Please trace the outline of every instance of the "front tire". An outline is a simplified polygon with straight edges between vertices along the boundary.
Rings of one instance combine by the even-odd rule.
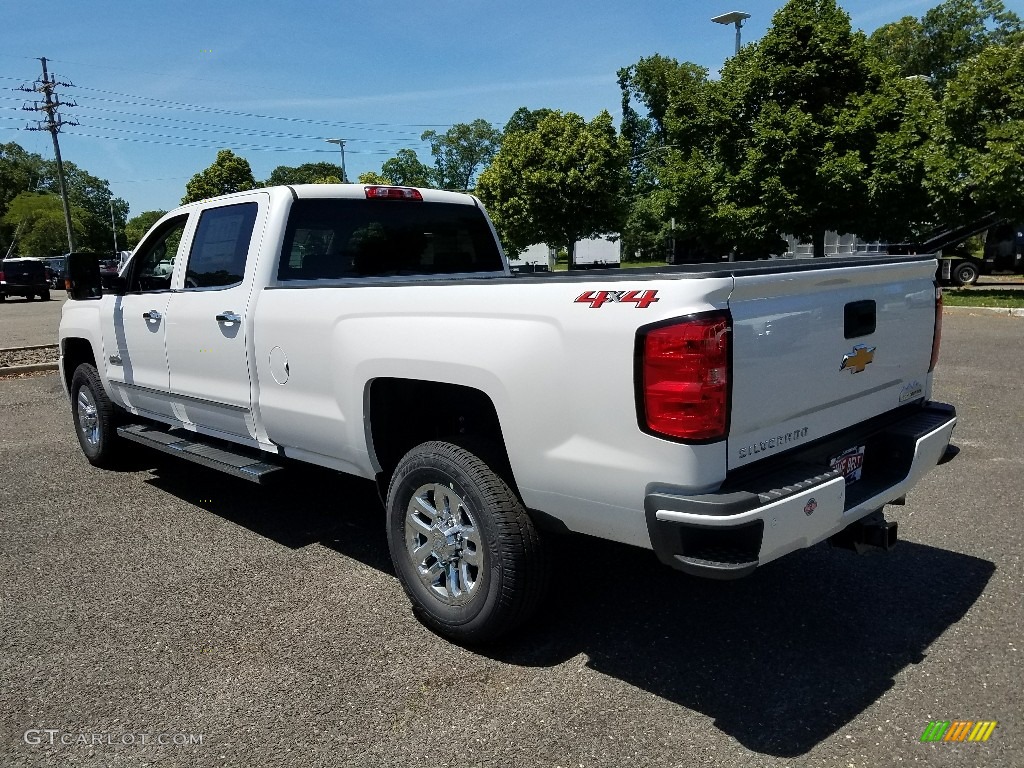
[[[121,440],[116,433],[116,408],[107,396],[96,368],[92,364],[84,363],[78,366],[73,375],[71,389],[72,414],[76,433],[83,453],[89,462],[98,467],[111,468],[117,464],[120,457]]]
[[[436,633],[460,643],[474,644],[493,640],[525,622],[538,606],[547,582],[547,568],[538,534],[517,495],[479,456],[451,442],[427,442],[416,447],[400,461],[392,477],[387,498],[387,528],[389,548],[396,572],[420,620]]]
[[[50,301],[50,291],[48,290],[44,290],[40,295],[40,299],[43,301]]]

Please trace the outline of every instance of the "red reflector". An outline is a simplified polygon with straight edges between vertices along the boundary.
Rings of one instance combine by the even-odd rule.
[[[929,372],[933,371],[937,364],[939,357],[941,338],[942,325],[943,301],[942,288],[936,284],[936,292],[935,315],[933,337],[933,341],[929,368]]]
[[[405,187],[381,186],[368,186],[364,188],[367,199],[387,199],[408,200],[423,201],[422,195],[417,189]]]
[[[728,421],[729,362],[729,315],[724,312],[713,312],[647,331],[642,340],[642,417],[648,430],[657,434],[682,440],[706,441],[725,438]]]

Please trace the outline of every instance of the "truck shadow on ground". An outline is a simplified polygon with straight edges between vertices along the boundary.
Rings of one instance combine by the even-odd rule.
[[[753,751],[783,757],[799,757],[855,718],[891,688],[902,668],[923,661],[928,647],[963,616],[981,594],[996,568],[990,561],[905,541],[892,554],[862,557],[822,545],[790,555],[741,581],[717,582],[691,578],[661,566],[650,553],[583,537],[570,540],[555,579],[559,586],[540,624],[529,636],[530,647],[510,647],[495,656],[511,663],[546,666],[581,651],[589,656],[589,667],[713,718],[717,727]]]
[[[718,728],[755,752],[783,757],[801,756],[855,718],[890,689],[901,670],[924,659],[929,646],[962,617],[982,593],[996,569],[992,562],[903,540],[893,554],[861,557],[823,545],[793,554],[736,582],[716,582],[688,577],[662,566],[650,552],[582,536],[550,538],[555,563],[549,600],[531,626],[502,645],[481,652],[498,662],[548,668],[584,653],[591,668],[714,719]],[[160,461],[149,482],[191,504],[210,497],[219,501],[209,511],[292,549],[318,543],[388,574],[393,572],[384,535],[383,512],[373,484],[308,467],[289,468],[286,482],[263,488],[168,459]]]

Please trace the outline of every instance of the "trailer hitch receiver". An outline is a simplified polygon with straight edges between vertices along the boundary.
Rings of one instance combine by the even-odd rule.
[[[888,551],[894,548],[897,542],[898,534],[898,522],[886,520],[881,510],[878,510],[853,523],[843,530],[828,539],[830,545],[834,547],[853,550],[859,554],[863,554],[874,551]]]

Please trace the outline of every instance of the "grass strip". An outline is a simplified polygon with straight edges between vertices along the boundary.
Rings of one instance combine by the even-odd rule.
[[[944,303],[949,306],[968,306],[1006,308],[1024,308],[1024,291],[979,289],[967,290],[948,288],[943,293]]]

